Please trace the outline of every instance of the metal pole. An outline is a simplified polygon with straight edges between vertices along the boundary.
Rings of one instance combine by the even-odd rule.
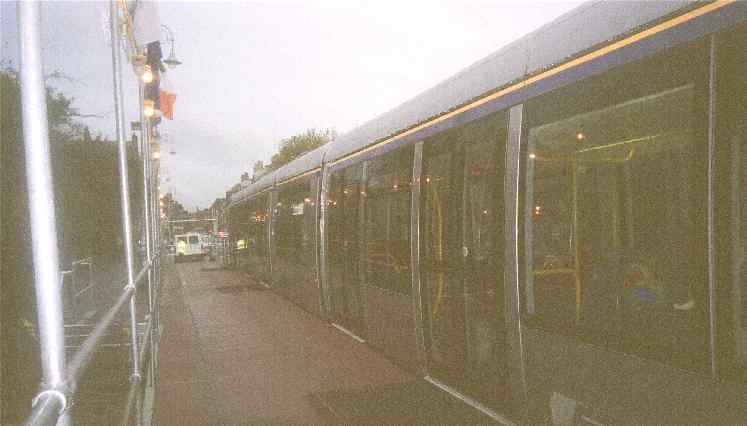
[[[714,380],[718,379],[720,373],[717,358],[717,323],[716,301],[718,280],[716,256],[717,244],[715,237],[716,233],[715,193],[716,189],[715,166],[717,132],[716,115],[718,74],[717,73],[717,63],[718,59],[717,52],[716,36],[711,34],[709,42],[709,61],[708,84],[709,93],[708,106],[708,172],[707,176],[708,188],[707,220],[708,234],[708,298],[709,332],[710,372]]]
[[[157,337],[160,330],[159,306],[161,275],[160,270],[160,256],[161,252],[160,241],[160,210],[159,206],[160,200],[158,194],[158,177],[156,174],[155,180],[151,174],[150,186],[151,204],[152,212],[151,219],[153,238],[153,250],[155,254],[154,285],[154,317],[153,332]],[[157,356],[154,356],[154,372],[153,377],[155,381],[156,376],[155,371],[157,371]],[[153,345],[154,354],[157,354],[157,344]],[[149,174],[153,168],[149,166]]]
[[[149,184],[149,190],[151,213],[151,236],[152,251],[154,258],[153,281],[153,303],[152,307],[153,317],[153,322],[151,330],[153,337],[151,344],[152,368],[151,379],[153,384],[155,384],[158,360],[157,355],[157,347],[159,327],[159,312],[160,276],[160,253],[158,232],[160,219],[159,214],[157,188],[158,180],[154,178],[152,171],[153,169],[150,156],[148,160]]]
[[[127,397],[121,425],[126,426],[131,424],[130,419],[132,416],[132,407],[135,406],[136,410],[136,419],[135,424],[140,424],[143,419],[142,416],[142,404],[139,405],[140,399],[138,393],[140,394],[139,383],[132,382],[130,386]],[[148,340],[144,339],[143,341],[143,345],[140,350],[138,362],[142,362],[145,358],[146,351],[150,350]],[[153,324],[151,319],[149,319],[145,326],[144,335],[150,334]],[[151,370],[151,375],[154,373]]]
[[[35,291],[36,297],[42,373],[41,394],[55,395],[60,401],[60,413],[66,409],[67,403],[64,391],[65,374],[64,325],[59,267],[54,195],[52,176],[46,100],[40,44],[40,3],[25,1],[17,4],[19,33],[20,61],[20,78],[25,155],[32,241]]]
[[[84,342],[68,364],[66,387],[62,391],[53,389],[43,391],[35,398],[31,414],[23,424],[28,425],[49,425],[57,422],[58,426],[69,424],[69,419],[66,413],[61,413],[67,404],[67,400],[74,394],[77,383],[81,378],[95,350],[110,327],[114,319],[129,299],[135,289],[125,287],[124,291],[117,301],[98,322],[93,331]],[[135,285],[141,280],[150,264],[144,267],[135,278]]]
[[[423,188],[422,178],[423,170],[423,156],[424,144],[422,140],[415,144],[413,155],[411,208],[410,221],[410,232],[411,242],[410,246],[411,260],[411,282],[412,294],[411,301],[415,315],[415,327],[416,345],[421,366],[420,375],[428,375],[429,371],[428,363],[429,361],[425,341],[425,322],[420,269],[421,250],[421,240],[420,225],[421,221],[420,208],[421,192]]]
[[[152,385],[155,385],[157,366],[158,319],[158,310],[160,271],[160,267],[158,237],[159,212],[158,207],[157,188],[158,180],[154,179],[153,172],[152,158],[148,155],[148,168],[149,178],[148,195],[150,198],[150,207],[151,211],[150,220],[151,242],[151,252],[154,259],[153,279],[152,312],[153,319],[151,330],[152,337],[151,346],[151,365],[152,371],[150,376]],[[150,155],[150,148],[148,145],[148,152]]]
[[[328,256],[328,242],[327,233],[329,214],[329,208],[328,204],[329,196],[329,182],[331,178],[330,173],[329,166],[325,164],[321,173],[322,174],[319,201],[319,214],[318,229],[320,241],[319,246],[319,260],[320,282],[322,296],[321,317],[330,320],[332,312],[332,302],[331,291],[329,281]]]
[[[527,407],[528,395],[528,390],[526,370],[526,353],[524,337],[522,330],[522,318],[520,314],[521,275],[520,250],[521,245],[519,240],[521,216],[523,212],[521,208],[520,197],[521,156],[521,146],[525,137],[524,128],[524,112],[523,105],[519,104],[510,109],[508,118],[509,122],[506,150],[506,169],[504,185],[505,223],[505,243],[504,260],[506,266],[504,272],[505,291],[504,298],[506,317],[506,324],[511,324],[506,331],[507,340],[510,344],[508,353],[510,365],[514,366],[509,372],[509,381],[511,385],[511,392],[517,407],[517,418],[522,419],[521,423],[525,423],[528,415]],[[525,167],[531,167],[531,163]]]
[[[143,106],[145,89],[144,85],[141,81],[139,84],[139,99],[141,128],[140,149],[142,156],[143,177],[144,225],[144,238],[146,246],[146,258],[148,262],[152,262],[152,245],[153,235],[151,226],[152,212],[152,200],[150,188],[150,164],[149,131],[148,120],[145,116]],[[147,278],[148,290],[148,314],[151,319],[154,314],[154,271],[149,269]],[[151,349],[151,368],[153,367],[155,351],[153,343],[152,327],[148,337]]]
[[[119,149],[120,187],[122,218],[122,225],[127,271],[127,288],[134,289],[129,302],[132,349],[132,381],[139,381],[141,375],[138,363],[137,319],[136,306],[136,290],[134,282],[133,251],[132,240],[131,217],[129,198],[128,167],[127,160],[127,150],[124,127],[124,118],[122,88],[122,80],[120,42],[120,31],[118,11],[118,6],[116,0],[110,0],[110,26],[112,53],[115,118]]]

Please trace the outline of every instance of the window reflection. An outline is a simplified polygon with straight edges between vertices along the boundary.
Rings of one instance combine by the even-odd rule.
[[[412,172],[412,148],[408,147],[373,160],[368,164],[367,179],[364,202],[365,208],[365,254],[364,258],[366,283],[404,293],[410,293],[410,184]]]
[[[498,113],[448,130],[424,141],[421,210],[421,272],[429,374],[492,406],[500,406],[505,396],[502,392],[505,368],[505,354],[503,302],[503,212],[501,198],[503,192],[505,128],[504,113]]]
[[[312,259],[306,259],[304,255],[306,246],[310,239],[304,226],[304,218],[311,208],[310,204],[303,201],[308,197],[310,189],[307,181],[288,183],[281,188],[278,201],[275,205],[274,216],[275,224],[276,256],[293,267],[304,266]]]
[[[330,238],[328,243],[329,251],[328,255],[333,316],[335,321],[347,327],[360,335],[364,335],[364,301],[361,289],[362,281],[360,263],[360,252],[362,248],[360,213],[363,165],[357,164],[331,174],[330,178],[328,206],[329,217],[328,230]]]
[[[705,194],[700,173],[706,162],[699,150],[695,84],[684,84],[679,86],[531,128],[528,135],[525,211],[526,264],[525,313],[543,327],[578,335],[606,345],[686,366],[705,352],[705,281],[703,225]]]
[[[265,261],[266,245],[266,220],[267,216],[266,205],[267,201],[266,196],[259,195],[231,209],[231,219],[229,233],[234,243],[237,266],[257,272],[263,271]]]
[[[315,278],[316,261],[314,248],[315,240],[316,206],[311,196],[315,197],[316,177],[309,177],[281,185],[273,213],[273,235],[275,247],[273,262],[273,273],[276,284],[280,284],[288,297],[302,304],[306,303],[302,289],[310,285]]]

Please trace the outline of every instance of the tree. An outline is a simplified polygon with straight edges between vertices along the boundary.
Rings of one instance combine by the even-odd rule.
[[[267,172],[267,168],[265,166],[263,160],[259,160],[254,163],[252,168],[253,174],[251,180],[252,183],[255,182],[263,175]]]
[[[255,175],[262,173],[263,169],[265,168],[264,164],[262,160],[259,160],[255,162],[253,166],[253,171]]]
[[[172,193],[166,193],[162,199],[164,206],[165,213],[169,220],[173,220],[186,219],[190,217],[189,213],[179,201],[175,200]]]
[[[3,339],[0,388],[14,390],[3,394],[0,424],[19,424],[28,411],[28,403],[38,384],[38,367],[32,364],[38,360],[37,342],[26,326],[36,321],[35,311],[30,227],[21,117],[20,85],[15,71],[0,68],[0,141],[0,193],[2,249],[0,287],[0,322]],[[47,88],[48,118],[58,235],[61,268],[68,269],[72,260],[92,255],[97,267],[119,264],[123,258],[117,145],[99,136],[95,137],[75,120],[78,115],[72,106],[72,99],[51,88]],[[143,175],[136,152],[129,150],[130,198],[134,220],[142,217],[142,182],[136,178]],[[119,286],[120,282],[102,283],[97,284]]]
[[[335,139],[337,135],[335,129],[316,130],[318,129],[309,129],[303,133],[281,140],[278,153],[271,157],[271,163],[266,166],[267,171],[273,171],[288,163],[298,157]]]

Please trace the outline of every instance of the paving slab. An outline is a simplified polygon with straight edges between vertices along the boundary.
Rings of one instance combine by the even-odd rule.
[[[326,392],[357,389],[380,385],[410,382],[415,378],[366,345],[358,342],[284,298],[266,289],[243,274],[221,268],[213,261],[164,265],[161,305],[162,333],[159,354],[159,374],[156,390],[153,425],[210,424],[324,424],[330,422],[329,412],[319,405],[315,395]]]

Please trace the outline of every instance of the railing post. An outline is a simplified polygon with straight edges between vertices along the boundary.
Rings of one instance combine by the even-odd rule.
[[[145,87],[143,83],[139,81],[139,100],[141,127],[140,149],[142,156],[143,199],[144,231],[144,237],[146,248],[146,258],[148,263],[153,261],[152,251],[153,231],[151,224],[153,213],[152,207],[153,201],[151,194],[150,157],[149,139],[150,135],[150,130],[148,119],[145,115],[143,106]],[[152,318],[154,314],[154,287],[155,269],[152,268],[148,270],[147,280],[148,290],[148,314]],[[155,362],[155,350],[153,332],[153,327],[147,337],[150,344],[150,363],[152,369]],[[152,380],[153,375],[149,375],[149,380]]]
[[[157,340],[160,332],[159,305],[160,295],[160,282],[161,278],[160,267],[162,254],[160,244],[160,202],[158,186],[158,175],[151,172],[151,168],[149,165],[150,181],[151,206],[152,210],[151,219],[151,225],[153,252],[156,254],[154,260],[154,304],[153,308],[154,312],[154,321],[152,331],[155,335]],[[153,354],[157,356],[157,346],[154,344]],[[157,371],[157,358],[156,356],[154,366]],[[157,376],[154,370],[154,381]]]
[[[136,307],[136,287],[134,281],[133,251],[132,238],[131,216],[129,196],[127,146],[125,138],[122,87],[121,52],[120,43],[120,30],[118,5],[116,0],[110,0],[110,27],[112,56],[116,133],[118,138],[119,154],[121,208],[122,214],[122,226],[127,272],[127,287],[133,290],[129,303],[131,336],[132,362],[132,381],[139,381],[141,376],[138,361],[137,316]]]
[[[67,391],[65,381],[64,325],[58,253],[58,247],[52,174],[45,86],[44,82],[40,42],[40,4],[35,1],[24,1],[17,4],[19,33],[20,63],[20,79],[25,157],[29,202],[30,226],[32,237],[33,262],[42,373],[41,391],[34,402],[55,404],[61,414],[67,407]]]

